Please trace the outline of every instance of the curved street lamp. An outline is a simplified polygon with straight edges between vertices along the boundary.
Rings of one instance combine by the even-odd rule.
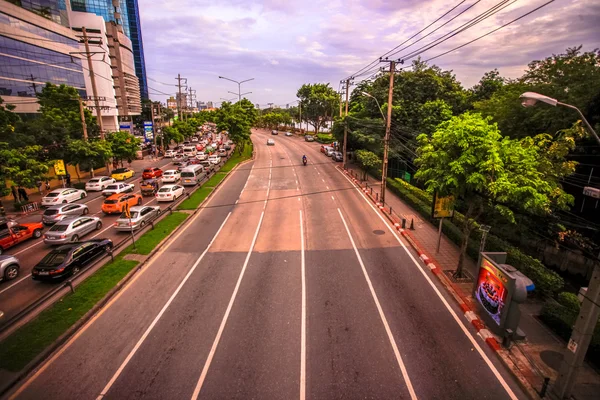
[[[237,92],[238,97],[238,101],[242,100],[241,99],[241,84],[246,82],[254,80],[254,78],[247,79],[242,81],[237,81],[226,77],[220,76],[219,75],[219,79],[224,79],[238,84],[238,94]],[[235,92],[234,94],[236,94]]]
[[[368,93],[363,91],[363,92],[360,93],[363,95],[369,97],[375,100],[376,103],[378,107],[384,121],[385,123],[386,121],[386,117],[383,112],[381,107],[378,101],[375,97]]]
[[[576,110],[587,127],[600,145],[600,139],[597,134],[579,109],[575,106],[560,102],[556,99],[538,93],[532,92],[524,92],[519,98],[522,99],[521,104],[525,107],[529,107],[534,106],[538,102],[542,102],[554,106],[560,105],[569,108]]]

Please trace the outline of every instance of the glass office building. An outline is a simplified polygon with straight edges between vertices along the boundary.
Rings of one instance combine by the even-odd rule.
[[[81,58],[72,54],[79,51],[79,44],[77,39],[69,28],[56,24],[46,16],[35,15],[11,4],[5,3],[0,5],[0,94],[7,103],[26,106],[36,104],[35,96],[48,81],[56,85],[65,84],[76,88],[82,96],[86,96],[85,83]],[[34,108],[20,110],[18,106],[17,112],[35,112]]]
[[[148,98],[148,94],[146,74],[143,44],[139,14],[138,4],[137,0],[71,0],[71,10],[92,13],[103,17],[107,22],[112,21],[117,23],[123,27],[123,31],[127,37],[131,40],[133,49],[135,64],[135,72],[139,80],[140,90],[142,98]]]
[[[28,10],[38,15],[51,20],[68,28],[69,24],[66,8],[66,4],[65,0],[9,0],[7,1]]]

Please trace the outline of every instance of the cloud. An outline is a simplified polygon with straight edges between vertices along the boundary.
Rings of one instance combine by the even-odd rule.
[[[355,72],[402,43],[455,5],[444,0],[314,0],[310,2],[269,0],[223,0],[218,2],[203,0],[139,0],[147,68],[150,77],[161,82],[173,82],[177,72],[188,78],[188,85],[196,89],[199,99],[216,101],[221,97],[229,98],[227,91],[238,91],[234,83],[217,79],[220,74],[237,80],[256,78],[242,86],[242,90],[254,92],[249,97],[253,103],[265,104],[271,102],[286,104],[294,100],[298,87],[307,82],[331,82],[336,90],[340,80]],[[539,11],[463,48],[452,50],[512,20],[542,4],[546,0],[520,0],[451,38],[444,35],[497,4],[498,0],[483,0],[443,27],[439,26],[474,2],[463,3],[447,17],[397,49],[393,57],[405,57],[408,65],[416,55],[415,50],[422,48],[419,56],[424,60],[449,52],[431,62],[454,72],[464,86],[469,87],[476,83],[485,72],[495,68],[508,77],[520,76],[531,60],[543,58],[581,44],[588,50],[599,46],[600,4],[595,0],[566,0],[555,2]],[[152,83],[151,87],[164,92],[174,92],[174,88]],[[428,49],[435,39],[446,40]]]

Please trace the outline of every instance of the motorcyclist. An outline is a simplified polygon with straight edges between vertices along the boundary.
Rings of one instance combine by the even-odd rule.
[[[302,160],[303,164],[306,165],[307,163],[307,159],[306,155],[303,155]]]

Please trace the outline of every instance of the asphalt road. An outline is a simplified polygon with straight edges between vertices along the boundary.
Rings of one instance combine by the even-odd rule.
[[[26,307],[54,288],[56,284],[51,282],[32,281],[30,273],[34,266],[50,251],[52,247],[43,243],[43,238],[38,239],[31,239],[9,249],[4,253],[17,256],[21,265],[20,275],[12,281],[0,282],[0,310],[4,311],[4,317],[0,321],[0,326]],[[99,231],[94,231],[81,239],[88,240],[94,238],[108,238],[117,243],[131,234],[117,231],[113,228],[113,224],[120,214],[104,215],[100,209],[104,198],[100,192],[89,192],[85,199],[74,202],[87,204],[89,208],[89,214],[101,218],[104,227]],[[139,184],[142,179],[141,175],[144,168],[158,166],[164,170],[177,168],[171,163],[172,159],[163,159],[156,161],[146,159],[132,162],[132,168],[136,173],[134,177],[125,181],[136,185],[135,194],[140,192]],[[169,202],[157,202],[154,197],[146,196],[143,200],[143,205],[158,205],[163,209],[169,206]],[[20,218],[19,222],[40,222],[42,211]],[[44,233],[49,229],[45,226]],[[191,187],[186,187],[187,192]]]
[[[318,152],[317,143],[306,143],[295,137],[275,136],[276,145],[267,147],[265,130],[254,132],[256,160],[237,169],[184,229],[169,241],[136,278],[79,332],[12,394],[16,398],[29,399],[136,398],[159,399],[211,398],[238,399],[507,399],[526,398],[510,376],[501,366],[465,320],[459,310],[414,259],[416,255],[405,248],[396,234],[328,158]],[[308,155],[309,166],[301,166],[302,154]]]

